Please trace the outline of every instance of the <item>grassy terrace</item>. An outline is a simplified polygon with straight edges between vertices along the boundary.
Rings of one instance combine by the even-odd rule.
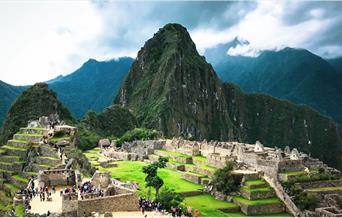
[[[242,187],[242,189],[248,192],[268,192],[274,190],[270,187],[260,188],[256,188],[252,189],[247,187]]]
[[[4,149],[0,149],[0,155],[5,153],[6,151]]]
[[[14,172],[9,170],[0,169],[0,173],[10,173],[10,174]]]
[[[16,133],[15,135],[22,136],[26,136],[37,137],[41,137],[44,135],[42,134],[34,134],[20,133]]]
[[[280,174],[293,175],[302,175],[307,173],[304,171],[287,171]]]
[[[100,154],[99,155],[100,149],[101,148],[95,148],[90,150],[89,150],[85,152],[84,153],[84,154],[88,159],[93,160],[97,160],[99,158]]]
[[[24,127],[19,129],[26,130],[46,130],[44,128],[36,127]]]
[[[24,140],[20,140],[12,139],[8,141],[13,142],[24,143],[28,143],[28,141]]]
[[[4,187],[8,189],[13,193],[14,193],[20,189],[20,188],[13,184],[9,183],[4,183]]]
[[[24,171],[25,175],[30,176],[37,176],[38,174],[38,172],[25,172]]]
[[[163,149],[159,149],[161,150],[157,150],[164,153],[166,154],[164,155],[176,157],[181,157],[186,158],[193,157],[190,155],[184,154],[179,152],[175,152]]]
[[[264,180],[248,180],[250,181],[246,181],[245,183],[247,186],[258,185],[262,185],[266,184]]]
[[[50,168],[53,166],[46,164],[40,164],[34,163],[33,165],[45,168]]]
[[[3,155],[5,156],[1,156],[4,157],[14,159],[15,159],[19,160],[20,158],[21,157],[17,156]]]
[[[0,162],[0,164],[7,165],[15,165],[13,164],[18,165],[23,164],[26,162],[22,161],[17,161],[13,162]]]
[[[188,174],[196,176],[203,178],[205,178],[209,176],[205,175],[193,172],[186,172],[186,174]]]
[[[279,199],[277,198],[257,199],[259,200],[249,200],[239,196],[235,196],[237,197],[234,197],[234,201],[235,200],[244,204],[250,205],[252,206],[259,205],[272,204],[276,204],[281,203]]]
[[[14,146],[4,145],[2,148],[10,150],[11,150],[26,151],[27,149],[28,148],[18,147]]]
[[[218,169],[217,168],[207,165],[201,165],[197,167],[208,170],[212,172],[214,172]]]
[[[28,183],[29,181],[29,180],[21,175],[13,175],[12,178],[16,180],[24,183]]]
[[[207,157],[200,155],[196,156],[193,156],[193,160],[199,161],[202,162],[207,162]]]
[[[194,209],[192,210],[198,209],[200,212],[200,216],[219,217],[224,217],[229,216],[229,213],[225,213],[219,210],[221,208],[233,208],[238,207],[236,204],[228,202],[222,201],[216,199],[212,196],[208,194],[203,194],[205,195],[202,195],[187,197],[184,200],[185,205],[190,206]]]
[[[338,191],[342,190],[342,186],[338,186],[334,187],[325,187],[315,188],[305,189],[305,191],[314,192],[330,191],[335,191],[339,190]]]
[[[49,139],[49,141],[53,142],[57,142],[65,140],[68,141],[71,139],[69,138],[71,137],[67,136],[56,137],[55,136]]]
[[[37,157],[40,159],[53,160],[59,160],[59,158],[58,157],[54,157],[42,156]]]

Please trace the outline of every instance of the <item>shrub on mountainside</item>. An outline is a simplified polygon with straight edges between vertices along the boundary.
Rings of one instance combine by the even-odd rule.
[[[134,129],[137,125],[137,122],[134,116],[126,109],[118,105],[114,105],[107,107],[104,111],[100,113],[96,113],[92,111],[88,112],[82,122],[87,129],[92,131],[99,135],[104,137],[113,136],[119,137],[123,135],[126,131]]]
[[[52,114],[58,114],[61,120],[68,122],[72,121],[73,119],[70,113],[58,100],[56,94],[52,91],[48,89],[48,85],[44,83],[37,83],[26,90],[18,97],[12,105],[7,114],[0,136],[0,143],[5,144],[9,138],[10,138],[22,127],[26,127],[29,120],[36,120],[42,116],[48,116]]]
[[[127,131],[125,134],[116,141],[117,145],[120,145],[125,142],[130,142],[136,140],[147,140],[156,139],[160,134],[160,132],[156,130],[141,128],[135,128],[135,129]]]

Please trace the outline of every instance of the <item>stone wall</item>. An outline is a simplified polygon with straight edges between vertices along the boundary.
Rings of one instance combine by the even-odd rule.
[[[311,182],[297,183],[295,185],[303,189],[317,188],[326,187],[331,187],[342,186],[342,180],[325,180],[323,181],[315,181]]]
[[[214,175],[214,171],[213,171],[206,169],[195,166],[192,168],[192,170],[193,172],[209,176],[210,177],[212,177]]]
[[[192,182],[197,184],[201,184],[201,176],[190,173],[184,173],[182,176],[184,179]]]
[[[256,215],[265,214],[280,213],[285,211],[284,205],[280,204],[275,204],[257,205],[251,205],[241,204],[237,202],[234,203],[237,203],[240,207],[241,211],[247,215]]]
[[[279,160],[278,167],[278,171],[280,172],[293,171],[297,171],[304,170],[303,161],[301,160],[297,160],[285,159],[280,161]]]
[[[92,212],[97,212],[101,214],[103,214],[106,212],[129,211],[137,211],[139,210],[138,203],[138,197],[133,193],[125,193],[127,194],[122,194],[111,196],[103,197],[92,199],[80,200],[78,201],[77,214],[79,216],[90,216]]]

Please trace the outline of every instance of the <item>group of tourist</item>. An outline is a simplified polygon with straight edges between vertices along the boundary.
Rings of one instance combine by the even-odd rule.
[[[145,211],[159,211],[160,213],[161,209],[161,204],[162,203],[151,200],[148,200],[143,198],[140,198],[139,201],[139,207],[143,214],[144,216]]]
[[[84,183],[80,186],[80,192],[82,201],[85,197],[85,195],[90,194],[95,194],[97,196],[102,197],[104,196],[104,192],[100,188],[96,187],[89,181],[88,181]]]
[[[139,207],[142,213],[146,218],[145,212],[148,211],[154,211],[162,213],[165,213],[164,209],[163,211],[162,209],[162,205],[161,203],[157,201],[149,200],[142,198],[140,198],[139,201]],[[188,209],[184,210],[180,207],[171,207],[171,213],[172,217],[199,217],[199,215],[200,215],[198,210],[193,211],[191,207],[187,207],[187,208]]]
[[[187,207],[185,211],[182,207],[171,207],[171,213],[172,217],[199,217],[200,213],[199,214],[199,210],[198,210],[192,211],[194,210],[190,207]]]
[[[40,197],[40,201],[52,201],[52,193],[47,186],[43,186],[45,187],[40,187],[39,193]]]

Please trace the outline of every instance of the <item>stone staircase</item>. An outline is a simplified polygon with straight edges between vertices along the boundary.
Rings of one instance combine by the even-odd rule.
[[[278,178],[271,178],[265,175],[263,177],[270,185],[275,191],[278,198],[282,200],[282,201],[285,205],[288,212],[292,214],[294,216],[301,216],[302,213],[301,212],[298,207],[294,204],[289,195],[287,194],[278,180]]]

